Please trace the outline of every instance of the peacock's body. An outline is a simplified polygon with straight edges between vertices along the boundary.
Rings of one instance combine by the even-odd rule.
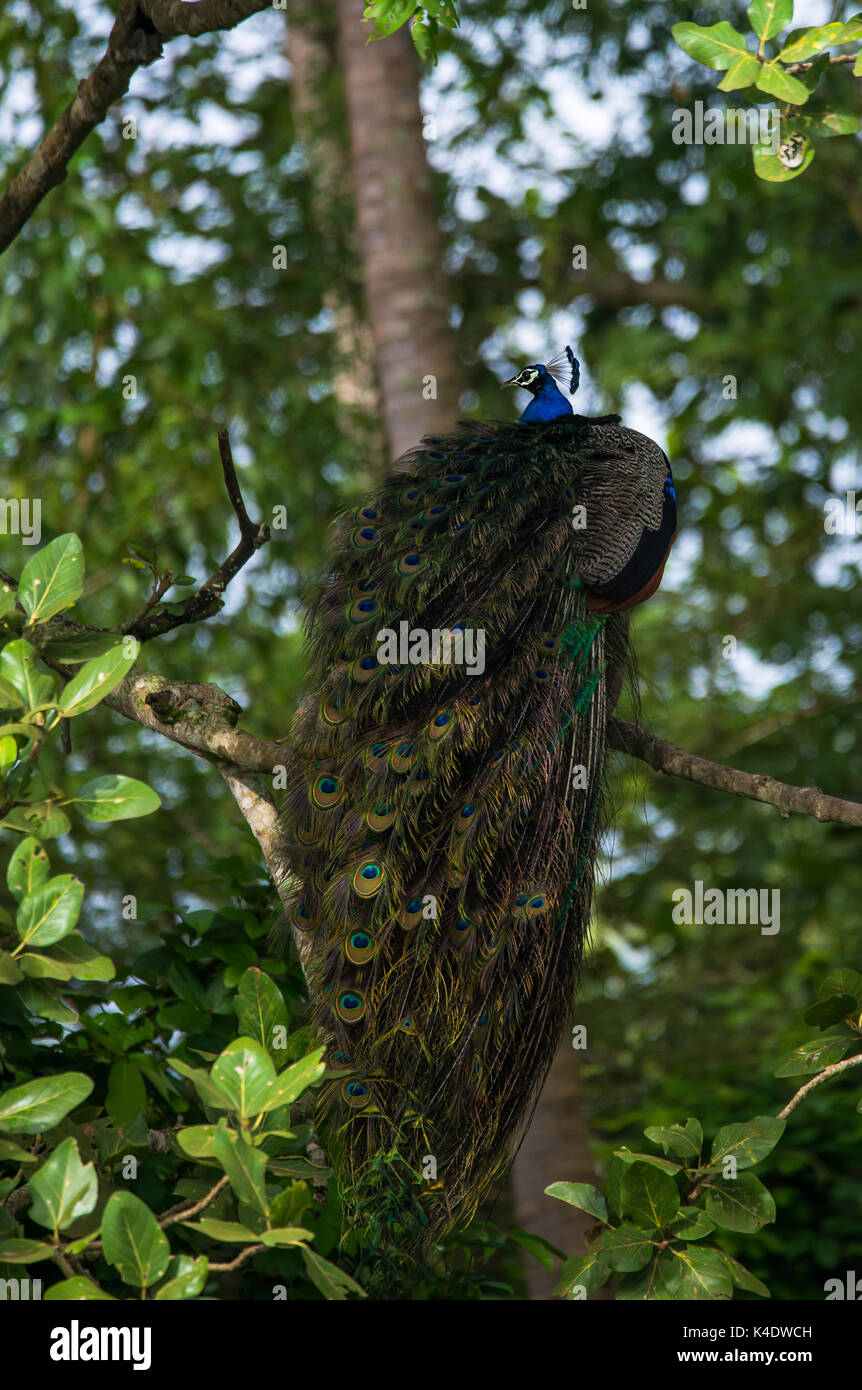
[[[605,776],[607,722],[627,653],[627,609],[655,591],[677,527],[669,462],[659,446],[610,417],[580,418],[557,387],[550,365],[529,367],[511,382],[531,390],[531,404],[518,424],[463,423],[446,437],[423,439],[365,504],[338,523],[327,570],[308,607],[308,630],[314,691],[297,713],[285,814],[298,886],[289,916],[307,944],[315,1020],[330,1041],[330,1073],[322,1091],[318,1125],[364,1244],[405,1248],[466,1220],[504,1167],[544,1080],[572,999],[589,915]],[[572,391],[577,386],[577,364],[569,349]]]

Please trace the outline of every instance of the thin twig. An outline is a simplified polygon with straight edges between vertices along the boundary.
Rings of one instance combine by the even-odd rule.
[[[263,1243],[244,1248],[237,1257],[232,1261],[225,1263],[209,1263],[209,1271],[214,1272],[225,1272],[233,1270],[237,1268],[254,1255],[268,1249],[268,1247]]]
[[[227,1174],[219,1180],[205,1197],[190,1207],[185,1207],[180,1210],[172,1209],[158,1221],[159,1227],[164,1228],[178,1221],[185,1220],[196,1215],[207,1207],[224,1188],[229,1180]]]
[[[218,437],[220,456],[226,490],[240,529],[240,541],[227,558],[193,595],[183,601],[152,611],[143,610],[141,615],[124,625],[123,630],[144,642],[179,627],[204,620],[214,615],[223,605],[223,594],[229,583],[270,537],[270,527],[265,523],[253,523],[249,517],[242,496],[233,461],[228,432],[220,429]]]
[[[862,1053],[851,1058],[840,1061],[827,1067],[799,1089],[784,1108],[778,1113],[778,1118],[784,1119],[796,1108],[810,1091],[835,1075],[862,1064]]]

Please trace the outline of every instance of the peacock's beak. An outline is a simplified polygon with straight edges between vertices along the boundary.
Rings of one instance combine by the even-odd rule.
[[[501,383],[501,389],[508,387],[514,387],[518,385],[518,381],[517,377],[513,377]]]

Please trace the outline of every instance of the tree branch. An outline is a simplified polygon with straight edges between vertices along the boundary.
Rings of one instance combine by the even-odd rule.
[[[127,93],[135,71],[161,58],[163,42],[182,34],[191,35],[232,28],[251,15],[271,7],[271,0],[197,0],[197,4],[174,0],[121,0],[105,53],[93,71],[79,83],[77,93],[20,171],[13,177],[0,201],[0,254],[8,248],[48,192],[64,180],[70,160],[94,128],[104,120],[110,107]]]
[[[272,0],[138,0],[138,7],[152,22],[160,37],[165,40],[184,35],[196,37],[204,33],[231,29],[256,13],[272,7]]]
[[[862,1053],[830,1065],[800,1088],[782,1110],[778,1113],[778,1118],[784,1119],[790,1114],[812,1089],[834,1076],[862,1064]]]
[[[690,753],[623,720],[611,719],[609,726],[609,741],[611,746],[643,761],[656,772],[679,777],[702,785],[773,805],[785,817],[793,813],[804,814],[822,822],[832,822],[862,828],[862,804],[830,796],[815,787],[795,787],[761,774],[754,774],[716,763]]]

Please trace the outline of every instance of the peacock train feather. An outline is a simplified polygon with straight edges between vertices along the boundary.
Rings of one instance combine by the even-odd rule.
[[[372,497],[337,522],[326,571],[307,603],[307,633],[313,692],[297,711],[282,819],[297,886],[286,915],[305,946],[315,1022],[328,1041],[328,1069],[317,1124],[363,1248],[381,1252],[415,1251],[467,1219],[504,1169],[543,1084],[573,997],[589,917],[605,781],[607,724],[627,657],[628,609],[655,591],[676,531],[675,495],[668,461],[659,446],[610,417],[575,416],[556,379],[576,390],[579,364],[568,348],[563,363],[533,364],[507,384],[527,388],[532,400],[518,423],[463,423],[444,437],[422,439]]]

